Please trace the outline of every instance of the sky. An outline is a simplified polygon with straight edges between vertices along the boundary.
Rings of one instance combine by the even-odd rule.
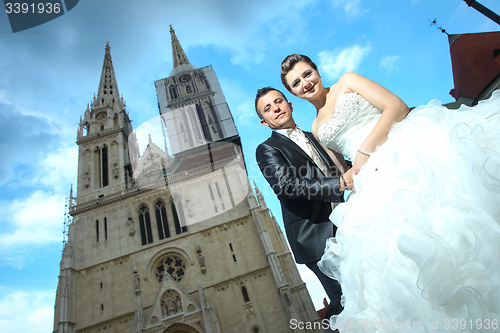
[[[240,135],[250,180],[255,182],[264,194],[267,203],[282,227],[279,203],[256,167],[255,148],[270,135],[270,130],[260,124],[253,105],[256,91],[265,85],[283,89],[279,75],[280,62],[288,55],[294,53],[307,54],[317,63],[325,85],[332,85],[345,71],[354,71],[384,86],[402,98],[410,107],[425,104],[436,98],[447,104],[455,100],[448,93],[454,87],[447,36],[430,23],[433,19],[450,34],[498,31],[500,26],[470,7],[462,0],[405,0],[393,1],[371,0],[255,0],[250,1],[208,0],[169,1],[165,0],[85,0],[78,3],[71,11],[48,23],[17,33],[12,33],[6,12],[0,12],[0,187],[0,326],[3,332],[51,332],[53,328],[53,309],[63,243],[64,208],[72,185],[76,189],[78,147],[76,137],[79,120],[98,88],[106,43],[109,43],[119,91],[123,96],[134,128],[158,116],[158,108],[154,81],[168,76],[173,67],[169,29],[171,23],[191,63],[199,67],[212,66],[218,78]],[[315,115],[314,107],[287,94],[294,107],[294,118],[302,128],[309,129]],[[321,308],[324,294],[314,275],[301,265],[300,272],[312,296],[316,308]],[[496,13],[500,13],[500,2],[496,0],[478,1]]]

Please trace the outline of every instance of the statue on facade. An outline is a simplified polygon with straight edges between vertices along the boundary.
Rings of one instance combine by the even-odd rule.
[[[188,213],[188,215],[192,218],[194,214],[192,209],[192,205],[189,199],[186,199],[185,202],[186,209]]]
[[[84,178],[85,180],[85,186],[87,189],[90,185],[90,178],[88,170],[87,172],[86,170]]]
[[[134,222],[132,218],[133,217],[129,217],[127,221],[127,224],[130,228],[129,234],[130,236],[134,236],[135,232],[134,226]]]
[[[176,314],[176,310],[175,308],[176,306],[175,301],[173,297],[173,295],[170,295],[168,300],[169,304],[169,315],[173,315]]]
[[[176,298],[176,312],[178,313],[182,312],[182,304],[181,299],[179,295],[177,295]]]
[[[118,179],[119,174],[118,169],[118,167],[116,163],[114,163],[113,166],[113,174],[115,179]]]

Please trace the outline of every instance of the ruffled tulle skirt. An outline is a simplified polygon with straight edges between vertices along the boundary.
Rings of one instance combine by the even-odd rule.
[[[346,202],[338,206],[330,218],[338,227],[336,237],[329,240],[323,257],[319,264],[322,271],[342,283],[344,311],[331,321],[342,332],[499,332],[500,310],[500,92],[496,92],[490,99],[470,108],[463,106],[458,110],[448,110],[435,101],[415,109],[401,122],[393,126],[388,139],[372,156],[354,179],[355,190]]]

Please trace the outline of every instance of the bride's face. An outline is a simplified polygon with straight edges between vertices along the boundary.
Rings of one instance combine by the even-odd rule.
[[[303,99],[310,100],[319,94],[323,88],[321,78],[318,72],[306,62],[298,62],[291,71],[290,71],[285,75],[285,79],[290,88],[292,93],[296,96]]]

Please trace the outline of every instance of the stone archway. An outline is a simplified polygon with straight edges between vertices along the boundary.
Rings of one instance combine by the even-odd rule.
[[[166,329],[163,333],[200,333],[197,329],[193,328],[193,327],[186,324],[180,323],[175,323]]]

